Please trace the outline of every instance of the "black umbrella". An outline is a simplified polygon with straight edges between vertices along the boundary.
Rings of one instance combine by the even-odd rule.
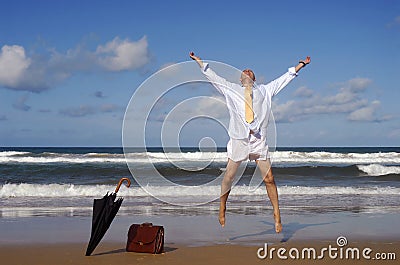
[[[116,188],[114,193],[108,194],[108,193],[101,199],[95,199],[93,204],[93,208],[92,227],[90,240],[88,244],[86,252],[86,256],[90,256],[103,237],[110,226],[120,207],[123,200],[123,198],[118,198],[116,201],[116,195],[123,181],[127,181],[126,187],[129,187],[131,183],[128,178],[121,178]]]

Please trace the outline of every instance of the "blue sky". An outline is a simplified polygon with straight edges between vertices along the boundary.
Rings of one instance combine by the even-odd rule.
[[[122,121],[128,102],[139,85],[164,66],[188,60],[188,53],[192,50],[205,59],[224,62],[240,69],[253,68],[259,82],[267,82],[277,77],[306,56],[311,55],[312,63],[301,71],[300,75],[274,99],[274,113],[277,124],[277,146],[400,146],[399,99],[400,1],[290,1],[257,1],[241,4],[228,1],[1,1],[0,24],[0,146],[121,146]],[[183,146],[197,146],[201,137],[213,137],[218,146],[225,146],[229,137],[216,122],[194,120],[183,129],[180,140]],[[162,120],[155,120],[148,125],[151,132],[146,139],[148,145],[160,145],[159,127]],[[211,88],[181,89],[182,97],[214,93]],[[170,96],[169,106],[160,104],[155,112],[167,113],[173,104],[179,103],[179,97]]]

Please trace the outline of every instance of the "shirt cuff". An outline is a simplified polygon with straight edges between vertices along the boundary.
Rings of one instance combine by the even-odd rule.
[[[208,69],[209,65],[208,63],[204,63],[203,61],[203,65],[202,70],[204,72]]]
[[[289,70],[288,71],[290,75],[292,75],[296,76],[299,74],[295,71],[295,67],[291,67],[287,69]]]

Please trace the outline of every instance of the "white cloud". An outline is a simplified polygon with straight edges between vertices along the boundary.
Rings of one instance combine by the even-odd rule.
[[[355,100],[357,96],[357,94],[349,90],[345,89],[341,89],[340,92],[335,95],[325,97],[324,100],[326,104],[343,104],[351,102]]]
[[[146,35],[136,42],[127,39],[123,40],[117,37],[112,40],[104,45],[98,46],[95,54],[98,58],[98,61],[101,66],[110,71],[117,71],[137,69],[143,66],[149,62],[148,45]]]
[[[275,101],[274,100],[272,109],[275,121],[278,122],[293,122],[297,120],[300,120],[304,114],[299,110],[301,110],[298,105],[295,100],[290,100],[282,104],[277,104],[277,101]]]
[[[41,92],[72,76],[73,74],[83,72],[108,71],[114,72],[118,71],[138,69],[149,63],[149,59],[148,44],[146,36],[137,41],[123,40],[117,37],[103,45],[98,45],[95,51],[87,50],[83,44],[78,44],[76,48],[70,49],[65,52],[59,52],[53,48],[52,49],[46,48],[46,52],[38,54],[32,54],[29,58],[26,54],[24,47],[17,45],[10,46],[5,44],[1,49],[0,58],[0,86],[15,90],[24,90],[34,92]]]
[[[22,46],[14,45],[10,46],[4,45],[1,50],[0,57],[0,84],[5,85],[3,86],[14,88],[19,86],[24,80],[24,75],[31,63],[31,59],[26,57],[25,50]]]
[[[214,96],[210,97],[206,97],[190,98],[181,102],[179,102],[168,100],[163,100],[154,111],[151,115],[149,119],[160,122],[164,122],[167,117],[168,121],[175,122],[181,122],[185,120],[189,117],[191,118],[198,117],[209,116],[213,118],[224,122],[228,119],[229,115],[228,111],[226,107],[225,100],[220,96],[216,97]],[[169,111],[165,111],[166,107],[170,109]]]
[[[227,119],[228,117],[228,111],[225,103],[225,99],[221,96],[217,96],[219,97],[208,98],[204,98],[200,99],[197,103],[197,105],[193,106],[194,107],[190,109],[193,111],[193,115],[201,115],[208,114],[208,115],[212,114],[215,118],[222,119]]]
[[[325,103],[330,104],[343,104],[347,103],[352,102],[358,98],[359,97],[359,93],[363,92],[372,82],[373,81],[367,78],[353,78],[344,83],[343,84],[339,91],[340,92],[335,95],[326,97],[325,99]]]
[[[55,80],[63,80],[71,76],[75,72],[83,72],[93,70],[95,70],[96,64],[95,58],[92,51],[86,50],[83,45],[79,45],[73,49],[69,49],[64,53],[58,52],[55,48],[49,49],[49,53],[47,61],[45,60],[42,65],[44,69],[52,75]]]
[[[347,81],[346,87],[348,87],[351,91],[356,92],[360,92],[365,90],[372,82],[372,80],[368,78],[361,78],[357,77],[359,78],[354,78]]]
[[[304,86],[301,86],[303,87],[299,87],[294,93],[294,96],[301,97],[305,97],[307,98],[312,96],[313,95],[313,91]]]
[[[376,110],[380,105],[380,102],[378,101],[374,101],[369,105],[356,110],[352,112],[348,115],[348,119],[352,121],[372,121]]]
[[[329,114],[348,114],[347,119],[351,121],[379,122],[391,119],[391,117],[389,116],[378,117],[377,113],[380,106],[380,101],[374,101],[370,103],[367,99],[362,98],[361,94],[372,82],[372,80],[365,78],[354,78],[342,84],[343,85],[335,95],[322,96],[305,87],[301,87],[295,91],[294,95],[301,98],[298,100],[290,100],[281,104],[277,101],[273,101],[273,112],[277,122],[292,122],[309,118],[310,115]]]
[[[369,105],[356,110],[350,113],[347,118],[351,121],[357,121],[376,122],[380,122],[385,121],[391,119],[391,117],[387,115],[382,117],[377,117],[376,113],[380,106],[380,101],[375,100]]]

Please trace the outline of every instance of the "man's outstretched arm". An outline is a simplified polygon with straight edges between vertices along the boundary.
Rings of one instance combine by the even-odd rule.
[[[308,64],[309,64],[311,60],[310,57],[311,56],[307,56],[305,60],[303,60],[299,61],[299,63],[295,68],[296,73],[298,72],[304,67]]]
[[[194,60],[199,64],[200,68],[204,69],[203,68],[203,63],[200,57],[197,56],[193,53],[195,52],[190,52],[189,57],[190,55],[190,58]]]
[[[190,58],[196,61],[200,67],[202,72],[205,76],[210,82],[221,94],[225,95],[226,90],[233,87],[233,86],[238,85],[228,81],[222,77],[218,76],[208,65],[208,63],[203,63],[203,62],[200,57],[196,56],[193,52],[190,52],[189,57],[190,55]]]
[[[309,64],[311,60],[309,56],[307,56],[305,60],[299,61],[299,64],[295,67],[290,67],[286,73],[274,80],[267,84],[268,89],[272,91],[272,95],[274,96],[277,94],[295,78],[300,70],[308,64]]]

